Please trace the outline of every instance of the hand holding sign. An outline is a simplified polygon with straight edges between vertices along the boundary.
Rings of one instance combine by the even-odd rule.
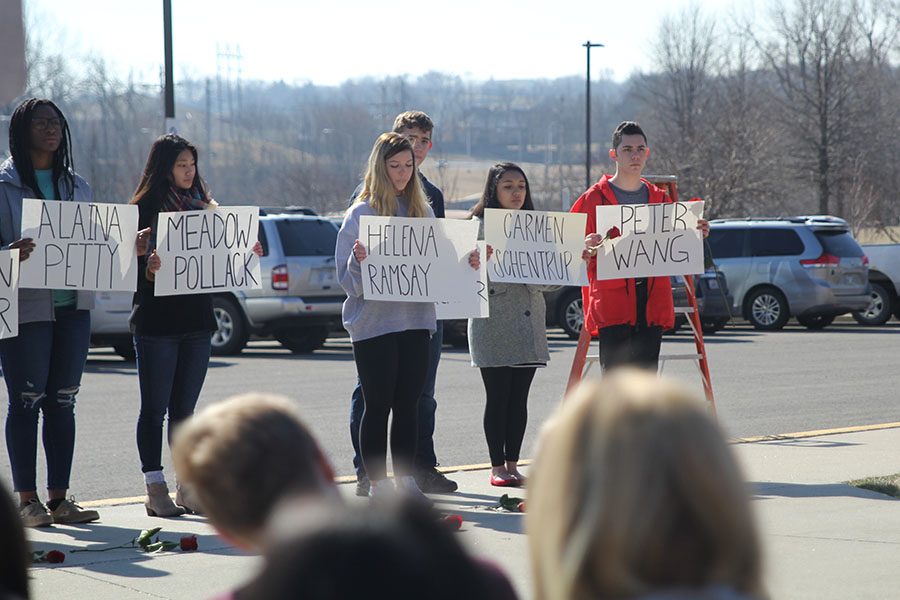
[[[366,249],[364,245],[359,240],[355,240],[355,242],[352,251],[355,259],[360,263],[364,261],[366,257]]]
[[[610,279],[694,274],[703,273],[703,247],[702,200],[683,203],[660,203],[654,204],[597,206],[597,230],[608,232],[602,239],[591,247],[597,254],[597,279]],[[586,243],[595,243],[599,233],[586,237]]]
[[[146,255],[149,245],[151,233],[151,228],[147,227],[137,232],[137,235],[135,247],[137,256],[142,256]]]
[[[35,244],[32,238],[22,238],[9,244],[9,250],[18,249],[20,254],[18,258],[19,262],[27,260],[27,259],[35,248]]]

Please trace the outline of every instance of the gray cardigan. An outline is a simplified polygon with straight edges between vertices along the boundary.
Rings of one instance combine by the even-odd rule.
[[[37,198],[35,193],[23,184],[12,159],[12,157],[0,164],[0,244],[5,250],[10,243],[21,237],[21,223],[23,198]],[[18,298],[19,310],[19,324],[54,320],[54,312],[52,290],[44,289],[20,289]],[[75,187],[73,197],[75,201],[88,202],[92,201],[92,192],[86,181],[74,173]],[[92,309],[94,305],[94,292],[80,289],[77,293],[77,309]],[[61,178],[58,183],[61,193],[68,195],[65,180]]]
[[[488,286],[490,317],[478,319],[468,319],[468,336],[472,365],[476,367],[493,367],[510,366],[526,363],[546,363],[550,360],[546,334],[546,305],[542,291],[557,290],[559,286],[490,282]],[[483,239],[483,222],[479,219],[479,239]]]

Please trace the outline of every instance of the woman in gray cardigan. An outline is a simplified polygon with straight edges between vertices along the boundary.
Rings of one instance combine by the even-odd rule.
[[[556,287],[492,282],[489,286],[490,318],[470,319],[468,325],[468,337],[473,366],[479,367],[486,391],[486,403],[483,423],[492,466],[490,481],[491,485],[518,487],[525,483],[525,477],[516,469],[527,422],[527,397],[537,368],[545,366],[550,359],[546,335],[544,292]],[[522,169],[513,163],[500,163],[490,169],[481,201],[472,209],[471,216],[480,219],[486,207],[513,210],[534,210],[527,178]],[[492,251],[489,246],[487,254],[489,258]]]

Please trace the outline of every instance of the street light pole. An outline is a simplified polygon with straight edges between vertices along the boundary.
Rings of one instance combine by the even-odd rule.
[[[587,66],[586,75],[586,148],[585,167],[586,171],[585,176],[585,189],[589,188],[592,184],[591,169],[591,95],[590,88],[591,81],[590,58],[590,49],[596,47],[603,47],[604,45],[600,43],[592,43],[588,40],[583,45],[586,49],[586,62]]]
[[[165,118],[165,123],[166,133],[174,132],[175,128],[175,112],[174,89],[173,66],[172,23],[172,11],[171,0],[163,0],[164,32],[164,75],[165,79],[164,90]]]

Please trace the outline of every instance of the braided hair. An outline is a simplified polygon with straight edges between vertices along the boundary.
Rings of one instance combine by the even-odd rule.
[[[61,120],[62,141],[59,147],[54,153],[52,163],[53,184],[57,199],[70,201],[74,195],[75,185],[70,133],[67,121],[58,107],[49,99],[28,98],[15,109],[10,120],[9,133],[9,146],[11,155],[22,182],[39,198],[44,199],[37,182],[31,155],[31,123],[34,111],[41,106],[49,106],[55,111]],[[60,178],[64,178],[67,197],[63,199],[58,183]]]

